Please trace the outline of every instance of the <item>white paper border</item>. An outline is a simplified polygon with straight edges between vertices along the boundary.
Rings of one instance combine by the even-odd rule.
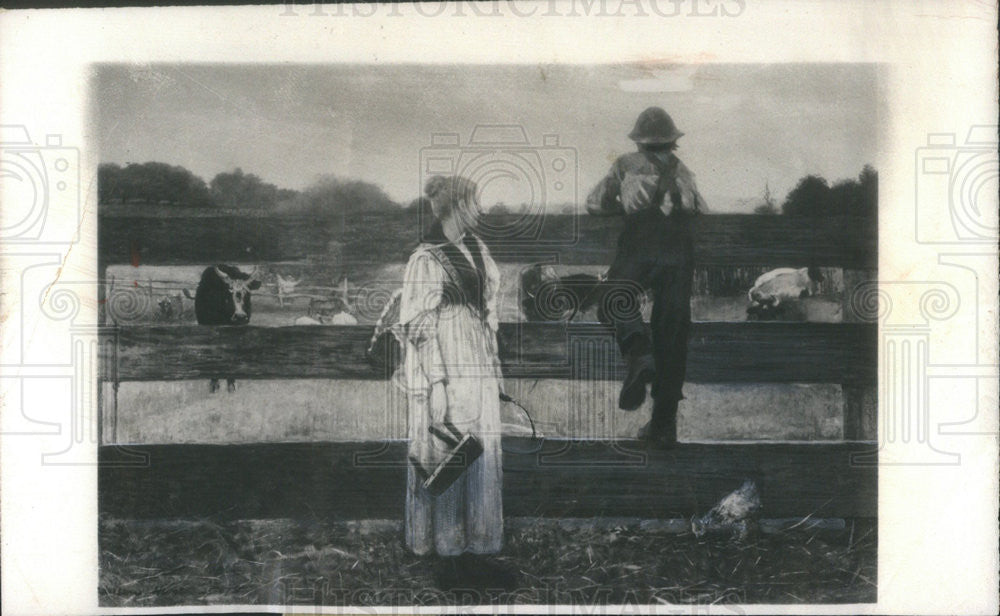
[[[874,62],[886,64],[890,76],[884,147],[875,165],[880,171],[880,280],[894,282],[956,282],[962,306],[977,305],[974,317],[929,322],[932,344],[967,339],[970,327],[978,331],[979,351],[972,362],[961,359],[969,350],[954,349],[954,364],[955,382],[955,400],[968,396],[968,380],[978,378],[979,413],[974,434],[934,435],[935,447],[961,455],[961,464],[949,466],[899,465],[879,468],[879,602],[873,606],[680,606],[659,608],[662,613],[996,613],[998,583],[996,397],[996,247],[975,243],[918,244],[914,239],[917,192],[915,154],[930,134],[955,133],[960,143],[971,126],[997,123],[996,7],[981,2],[830,2],[684,1],[677,17],[671,2],[591,3],[496,2],[483,17],[470,5],[402,5],[329,8],[319,17],[313,7],[185,8],[6,12],[0,15],[0,116],[3,124],[24,125],[37,143],[49,134],[61,135],[63,147],[79,148],[79,202],[84,213],[77,242],[64,245],[73,229],[45,243],[3,245],[4,329],[4,426],[11,426],[10,382],[60,373],[59,359],[46,366],[24,363],[13,340],[20,335],[31,353],[66,347],[66,325],[20,315],[18,281],[25,262],[48,255],[62,262],[62,277],[96,281],[95,171],[99,158],[88,123],[87,94],[91,62],[519,63],[604,63],[644,61],[693,63]],[[3,613],[8,614],[161,613],[174,610],[101,609],[97,606],[96,469],[91,465],[40,466],[41,454],[60,450],[71,430],[63,398],[55,394],[25,401],[25,414],[62,421],[63,435],[4,435],[1,448]],[[967,273],[939,262],[944,254],[985,254],[971,269],[980,286],[971,294]],[[920,459],[922,443],[886,443],[881,455],[904,462]],[[932,408],[931,426],[970,418],[970,408]],[[893,297],[895,307],[919,312],[920,293],[897,285]],[[86,440],[73,446],[72,460],[94,460],[96,445]],[[62,221],[74,216],[71,205],[59,202],[48,212]],[[553,606],[517,606],[518,613],[567,612]],[[96,309],[96,299],[82,295],[80,319]],[[198,607],[183,611],[211,612],[232,609]],[[453,612],[457,609],[427,608],[422,613]],[[304,606],[288,612],[318,613]]]

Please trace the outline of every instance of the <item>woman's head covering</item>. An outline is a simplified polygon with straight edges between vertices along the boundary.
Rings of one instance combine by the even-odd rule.
[[[439,219],[449,216],[456,216],[470,228],[474,227],[482,214],[481,208],[477,194],[478,188],[475,182],[460,176],[451,176],[447,177],[438,175],[430,178],[427,182],[424,189],[426,196],[432,200],[436,206],[435,211]]]

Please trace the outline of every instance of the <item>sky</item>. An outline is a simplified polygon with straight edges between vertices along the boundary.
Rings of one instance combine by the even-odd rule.
[[[381,186],[392,199],[404,204],[419,196],[426,177],[436,172],[459,172],[478,181],[483,205],[582,202],[591,188],[604,176],[615,157],[636,149],[627,137],[639,113],[648,106],[663,106],[683,133],[677,153],[694,174],[712,212],[749,212],[767,187],[779,201],[806,174],[818,174],[832,181],[857,176],[863,165],[876,162],[880,132],[878,66],[858,64],[686,65],[479,65],[159,65],[99,66],[93,82],[93,108],[99,133],[100,161],[119,163],[157,161],[183,166],[208,181],[216,174],[238,167],[280,187],[301,190],[325,175],[364,180]]]

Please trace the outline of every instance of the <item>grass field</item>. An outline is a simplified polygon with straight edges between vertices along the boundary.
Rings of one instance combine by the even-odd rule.
[[[876,535],[871,521],[834,533],[805,521],[784,530],[759,532],[742,542],[723,532],[695,538],[682,521],[512,519],[506,522],[504,549],[489,563],[513,574],[517,583],[508,590],[481,586],[442,589],[442,563],[434,557],[416,557],[403,546],[400,522],[385,521],[325,523],[288,520],[250,520],[222,523],[207,520],[129,521],[104,519],[100,525],[100,605],[127,607],[171,605],[454,605],[603,604],[820,603],[859,603],[876,601]]]

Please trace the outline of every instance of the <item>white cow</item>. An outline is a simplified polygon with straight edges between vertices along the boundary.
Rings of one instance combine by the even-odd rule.
[[[349,285],[345,276],[340,285],[340,294],[325,298],[311,298],[308,315],[300,317],[295,321],[295,325],[354,325],[358,323],[357,319],[350,311]]]
[[[783,301],[793,300],[817,294],[819,288],[819,284],[825,279],[817,267],[806,268],[780,268],[769,271],[757,278],[753,287],[747,292],[750,305],[747,309],[748,315],[762,317],[769,313],[774,312]]]

